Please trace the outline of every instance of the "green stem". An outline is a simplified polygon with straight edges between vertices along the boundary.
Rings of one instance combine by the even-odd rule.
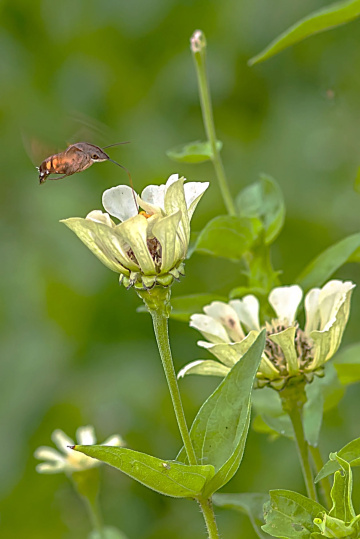
[[[328,509],[330,509],[332,505],[331,492],[331,485],[329,477],[326,477],[320,480],[319,484],[321,488],[321,493],[326,503]],[[310,446],[309,445],[311,454],[317,473],[321,470],[324,464],[319,448]]]
[[[100,538],[104,537],[102,518],[100,508],[98,502],[96,501],[91,502],[88,498],[85,497],[85,501],[88,512],[89,518],[93,528],[95,530],[98,532]]]
[[[219,150],[217,146],[217,141],[211,101],[209,84],[206,69],[206,42],[204,34],[200,31],[196,31],[192,39],[192,50],[195,63],[199,90],[202,113],[205,130],[211,149],[211,159],[214,166],[223,199],[229,215],[236,215],[235,206],[229,188],[224,168]],[[193,39],[198,39],[198,43],[194,46]]]
[[[308,496],[308,497],[315,501],[317,498],[309,457],[309,447],[304,435],[302,411],[306,400],[306,396],[305,389],[303,384],[299,384],[292,386],[287,386],[280,394],[284,411],[289,415],[293,427],[295,438],[295,442]]]
[[[200,499],[199,497],[198,502],[201,508],[205,521],[208,533],[209,539],[217,539],[220,537],[219,534],[216,521],[214,512],[211,498],[207,499]]]

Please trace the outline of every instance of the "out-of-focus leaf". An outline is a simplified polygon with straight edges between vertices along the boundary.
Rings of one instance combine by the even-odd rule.
[[[250,287],[240,286],[242,287],[237,287],[231,290],[229,294],[229,298],[232,299],[237,298],[241,298],[245,296],[250,294],[254,295],[258,297],[264,297],[266,294],[266,290],[258,287]]]
[[[316,384],[316,379],[314,382],[306,386],[307,401],[304,406],[303,413],[304,433],[307,441],[311,446],[317,447],[319,438],[323,415],[324,403],[324,397],[322,392],[322,388],[320,384]]]
[[[357,171],[357,172],[354,183],[354,190],[358,193],[360,193],[360,166]]]
[[[243,189],[238,195],[236,199],[236,205],[238,213],[240,217],[255,218],[259,219],[262,223],[265,230],[265,243],[269,244],[273,242],[280,232],[284,222],[285,216],[285,208],[283,196],[280,188],[276,181],[270,177],[265,175],[261,175],[260,180]]]
[[[235,260],[239,260],[246,252],[250,250],[261,229],[261,222],[257,219],[253,219],[230,216],[218,216],[208,222],[204,229],[200,232],[194,246],[194,252]]]
[[[195,141],[184,145],[178,146],[167,151],[166,153],[169,158],[175,161],[185,163],[201,163],[212,159],[212,152],[210,143],[208,141],[204,142],[199,141]],[[219,152],[222,148],[222,141],[217,141],[216,145]]]
[[[170,316],[171,318],[187,322],[189,321],[191,315],[195,313],[200,313],[204,307],[214,301],[228,302],[228,297],[212,294],[192,294],[192,295],[172,297],[171,302],[172,308]]]
[[[162,460],[152,456],[126,448],[100,445],[93,445],[89,446],[77,445],[74,449],[92,457],[111,465],[149,488],[154,490],[162,494],[174,497],[191,498],[200,495],[205,485],[214,475],[214,467],[211,465],[186,465],[179,462]]]
[[[342,385],[348,385],[354,383],[360,382],[360,343],[356,343],[349,346],[336,355],[333,364],[336,370],[339,380]]]
[[[247,62],[250,66],[263,61],[273,56],[286,48],[303,40],[308,37],[323,31],[325,31],[353,20],[360,16],[360,0],[345,0],[347,1],[338,2],[331,4],[312,13],[293,25],[274,40],[262,51]]]
[[[88,536],[88,539],[127,539],[127,537],[124,533],[117,529],[113,527],[106,527],[101,530],[101,534],[100,532],[96,530],[92,530]]]
[[[209,496],[228,482],[236,472],[242,459],[246,441],[250,418],[250,397],[254,381],[265,343],[265,330],[263,330],[243,357],[234,366],[215,391],[205,402],[200,409],[194,421],[190,432],[198,462],[204,463],[211,463],[215,468],[215,475],[207,484],[204,490],[204,496]],[[183,448],[178,456],[178,460],[186,461],[187,459]]]
[[[329,516],[342,520],[345,522],[349,522],[356,516],[352,502],[352,488],[353,484],[351,467],[349,463],[335,453],[331,455],[331,460],[337,461],[342,470],[343,471],[336,471],[334,475],[334,480],[331,492],[331,496],[333,503],[333,505],[329,513]]]
[[[266,534],[261,530],[261,526],[264,524],[263,513],[263,506],[269,499],[269,495],[261,493],[233,493],[229,494],[223,493],[216,493],[213,497],[213,501],[217,506],[229,509],[233,509],[246,514],[249,518],[254,528],[254,530],[260,539],[264,539],[268,538],[268,534]]]
[[[310,539],[312,533],[318,532],[318,528],[313,521],[319,514],[325,512],[324,507],[304,496],[295,492],[284,490],[274,490],[270,492],[270,502],[265,504],[264,515],[266,523],[262,528],[265,532],[274,537],[285,539]]]
[[[358,438],[353,440],[346,445],[336,453],[338,456],[350,464],[351,466],[356,467],[360,466],[360,438]],[[336,460],[329,459],[320,471],[315,479],[315,483],[326,477],[336,472],[340,467],[340,466]]]
[[[308,265],[297,278],[296,282],[305,290],[315,287],[322,286],[331,276],[338,269],[347,262],[359,262],[360,237],[360,233],[356,233],[341,240],[324,251],[313,260]]]

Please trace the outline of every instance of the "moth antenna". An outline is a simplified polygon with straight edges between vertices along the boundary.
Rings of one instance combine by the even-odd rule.
[[[120,142],[105,146],[101,147],[105,149],[108,148],[124,144],[126,144],[130,143],[130,141],[126,141],[124,142]]]
[[[139,211],[139,206],[137,202],[134,189],[131,175],[127,168],[120,164],[110,158],[108,160],[125,170],[128,176],[133,195],[134,201],[137,208],[137,211]]]

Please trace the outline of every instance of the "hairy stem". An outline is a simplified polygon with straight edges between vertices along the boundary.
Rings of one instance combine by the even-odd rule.
[[[209,84],[206,69],[206,42],[204,34],[198,29],[194,34],[191,40],[191,48],[195,63],[202,113],[205,130],[211,149],[211,158],[216,174],[224,202],[229,215],[236,215],[235,206],[229,188],[219,149],[218,150],[211,100]]]
[[[220,537],[219,534],[216,521],[214,512],[211,498],[209,499],[200,499],[199,497],[198,502],[202,511],[206,525],[209,539],[217,539]]]

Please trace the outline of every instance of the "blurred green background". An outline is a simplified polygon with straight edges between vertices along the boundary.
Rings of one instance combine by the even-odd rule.
[[[110,150],[111,156],[129,168],[138,192],[147,184],[163,182],[170,173],[178,172],[190,179],[212,182],[196,213],[192,224],[197,231],[211,218],[225,212],[210,164],[194,166],[172,164],[164,154],[169,147],[204,137],[194,68],[189,50],[189,37],[198,26],[207,35],[210,77],[218,136],[224,143],[223,155],[233,194],[265,172],[277,179],[286,195],[287,217],[284,229],[273,250],[274,266],[283,270],[283,283],[290,283],[312,257],[338,239],[359,229],[359,196],[352,187],[360,161],[360,46],[360,20],[310,39],[251,69],[245,62],[285,28],[314,9],[330,3],[322,0],[228,0],[224,2],[209,0],[63,0],[1,0],[0,5],[1,238],[0,371],[1,501],[0,536],[4,538],[85,538],[90,529],[85,511],[64,475],[42,476],[35,472],[34,448],[50,444],[50,434],[59,427],[73,437],[78,425],[95,424],[99,441],[118,431],[131,447],[164,458],[173,458],[181,445],[148,315],[135,313],[140,302],[135,293],[118,287],[116,275],[104,267],[58,220],[73,216],[85,216],[90,210],[101,207],[102,190],[127,181],[126,175],[110,163],[94,166],[83,174],[39,187],[34,164],[78,138],[102,145],[130,139],[131,144]],[[204,521],[193,502],[161,497],[110,468],[104,468],[101,501],[106,522],[124,530],[131,539],[205,538]],[[286,488],[304,490],[292,443],[284,438],[272,443],[264,436],[251,431],[241,469],[224,491],[242,492]],[[187,262],[187,277],[173,287],[173,296],[208,291],[226,294],[234,286],[242,284],[238,264],[197,255]],[[326,455],[360,434],[353,410],[359,409],[358,387],[352,386],[332,416],[324,420],[322,449]],[[170,326],[176,368],[201,357],[196,342],[198,335],[186,325],[172,320]],[[189,421],[218,380],[192,377],[180,382]],[[239,514],[218,509],[218,521],[222,536],[228,539],[256,537],[247,519]],[[352,316],[344,340],[357,342],[360,313],[358,291],[353,296]],[[336,276],[359,281],[358,266],[347,266]],[[40,151],[33,164],[24,149],[30,146]]]

